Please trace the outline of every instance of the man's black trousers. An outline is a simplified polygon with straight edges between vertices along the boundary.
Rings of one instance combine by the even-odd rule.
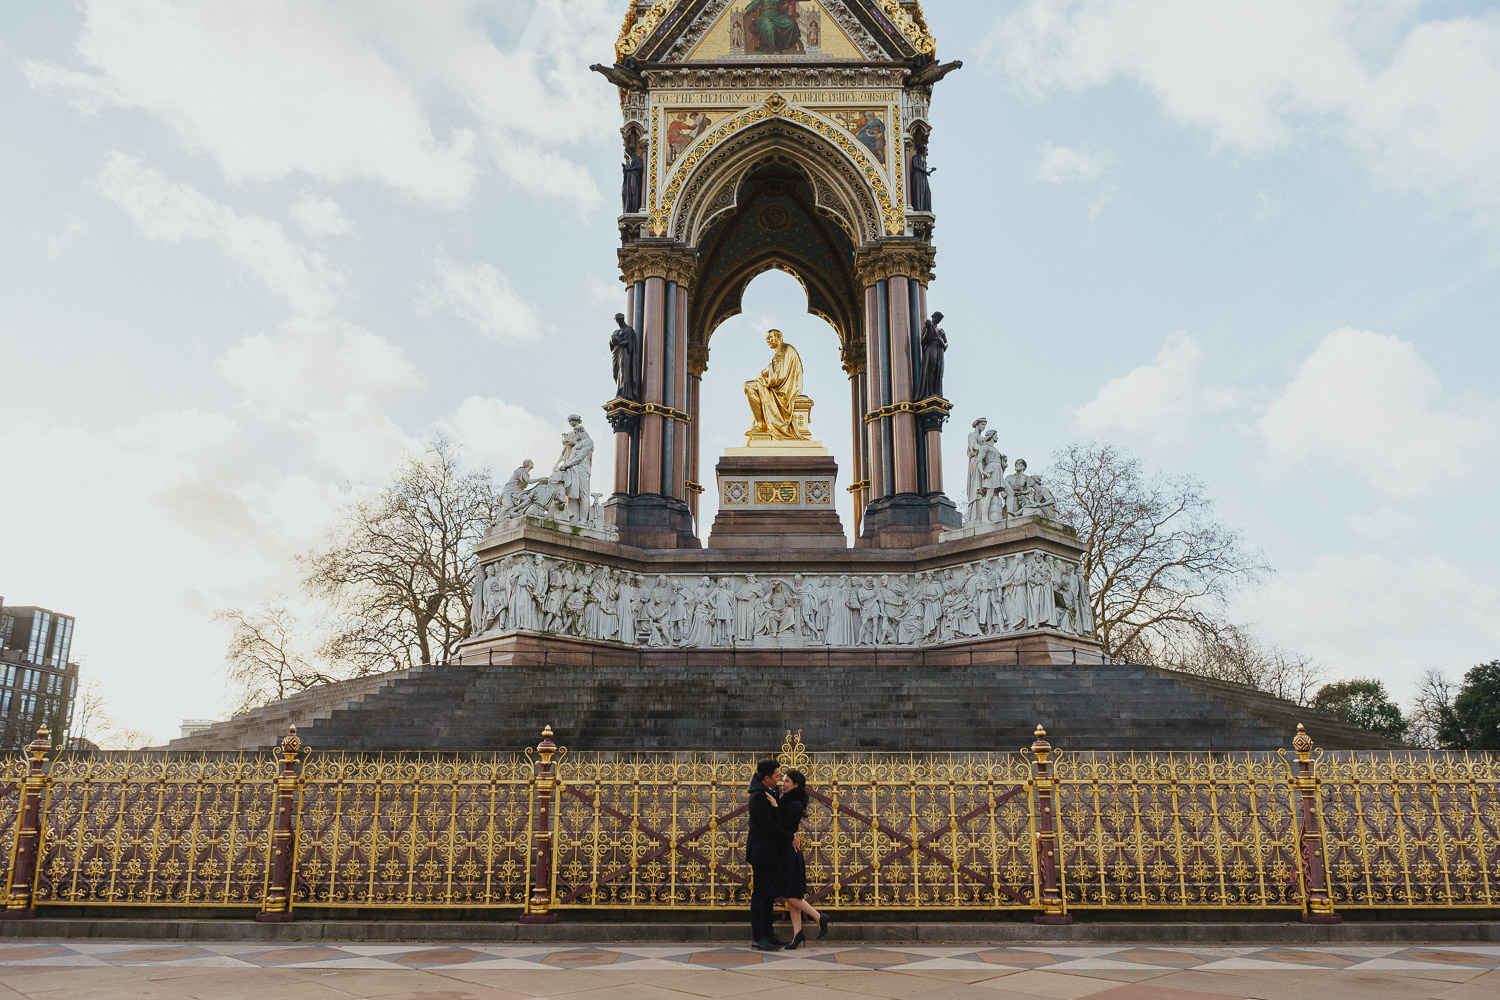
[[[774,916],[774,887],[777,865],[773,862],[752,864],[751,927],[752,941],[759,941],[769,939],[773,936]]]

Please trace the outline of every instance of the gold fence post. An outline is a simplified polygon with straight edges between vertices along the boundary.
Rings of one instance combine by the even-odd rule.
[[[16,834],[5,889],[5,906],[0,916],[4,920],[30,919],[36,916],[34,890],[41,849],[41,811],[48,781],[46,757],[52,748],[48,726],[41,725],[33,742],[26,747],[29,756],[28,771],[21,786],[21,799],[18,805]]]
[[[558,922],[557,914],[550,911],[552,892],[552,847],[551,810],[553,793],[556,783],[553,758],[557,750],[550,725],[546,725],[536,749],[539,759],[534,765],[537,794],[537,808],[534,816],[532,838],[534,847],[532,890],[519,923],[536,924]]]
[[[260,910],[253,919],[260,922],[287,922],[293,919],[292,879],[296,849],[298,792],[300,784],[300,755],[303,748],[293,724],[278,747],[280,768],[275,785],[275,824],[273,830],[267,887]]]
[[[1324,839],[1319,820],[1316,763],[1310,755],[1315,743],[1299,722],[1292,744],[1298,758],[1292,780],[1299,799],[1299,850],[1303,888],[1303,923],[1334,924],[1341,923],[1341,917],[1334,911],[1328,885]]]
[[[1072,924],[1074,918],[1066,912],[1066,902],[1060,889],[1056,852],[1057,838],[1053,812],[1053,791],[1055,783],[1049,758],[1053,748],[1047,740],[1044,728],[1038,724],[1031,750],[1034,756],[1033,781],[1037,793],[1035,823],[1036,830],[1034,851],[1040,894],[1037,903],[1041,910],[1033,916],[1036,924],[1060,925]]]

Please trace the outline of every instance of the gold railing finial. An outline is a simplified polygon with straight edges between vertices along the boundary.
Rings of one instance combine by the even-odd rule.
[[[1293,740],[1293,747],[1298,755],[1299,760],[1307,760],[1314,746],[1314,741],[1306,731],[1304,725],[1298,722]]]
[[[1034,741],[1031,747],[1032,751],[1042,763],[1046,761],[1053,748],[1046,738],[1046,732],[1042,725],[1038,724],[1034,733]]]
[[[33,761],[41,761],[52,748],[50,729],[45,723],[38,728],[36,738],[26,748]]]
[[[558,748],[553,738],[554,734],[550,724],[544,726],[540,741],[537,746],[537,751],[543,763],[550,763]]]
[[[285,759],[291,760],[295,758],[302,748],[302,742],[297,734],[297,726],[289,725],[287,734],[279,744],[279,749]]]

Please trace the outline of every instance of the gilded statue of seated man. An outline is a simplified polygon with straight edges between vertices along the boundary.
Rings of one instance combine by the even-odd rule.
[[[779,330],[771,329],[766,336],[767,343],[775,352],[770,363],[755,379],[744,384],[744,390],[752,412],[752,422],[748,435],[768,435],[773,440],[810,440],[810,433],[799,430],[794,421],[795,403],[802,390],[803,369],[799,353],[789,344],[785,343]]]

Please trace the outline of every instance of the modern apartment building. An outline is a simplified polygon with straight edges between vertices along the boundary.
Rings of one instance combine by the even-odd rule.
[[[46,724],[52,732],[53,743],[59,742],[70,725],[77,688],[78,664],[69,661],[75,618],[42,608],[28,606],[7,607],[0,597],[0,749],[20,748],[33,739],[39,726]]]

